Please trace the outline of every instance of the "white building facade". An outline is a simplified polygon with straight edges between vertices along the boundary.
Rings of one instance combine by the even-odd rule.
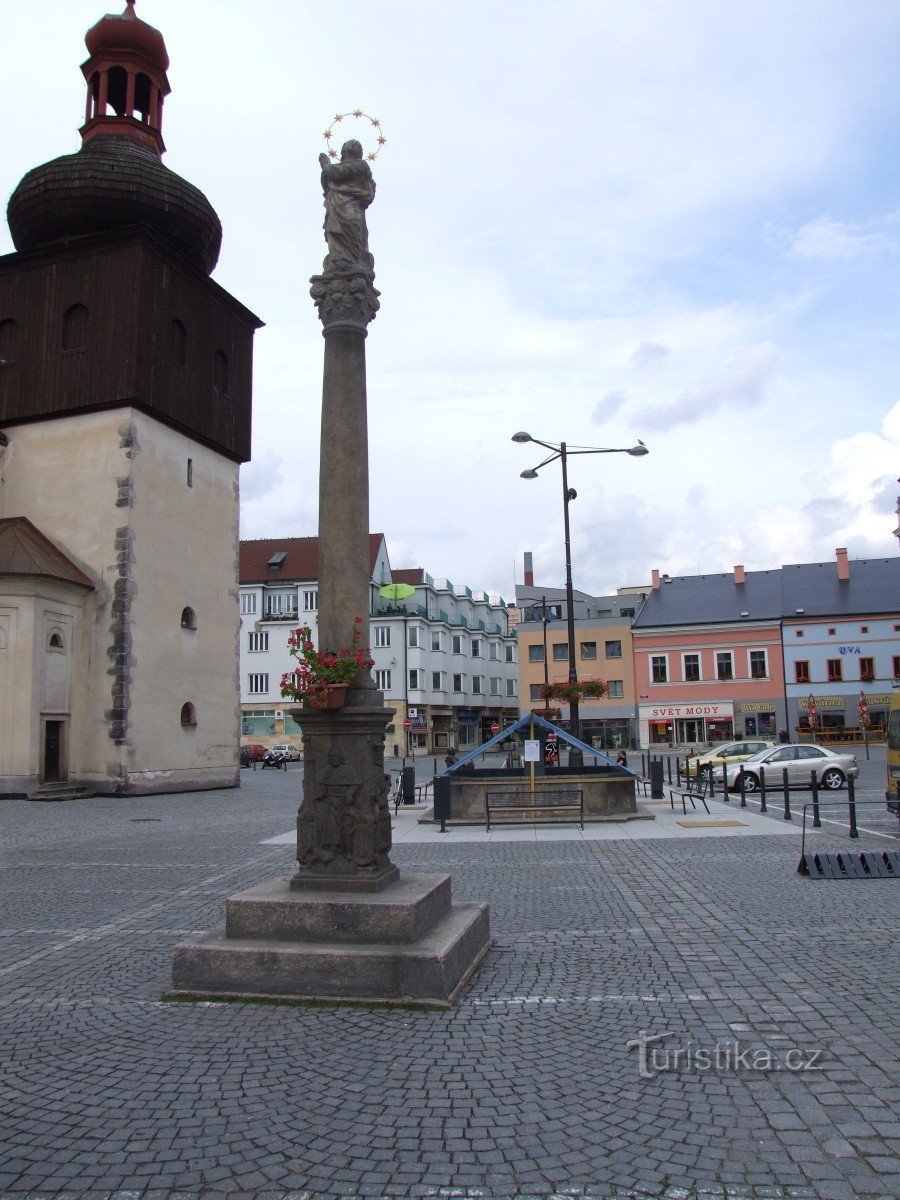
[[[396,756],[445,754],[450,747],[469,750],[518,717],[516,637],[508,631],[505,601],[444,580],[438,581],[420,569],[392,572],[382,534],[370,536],[372,585],[369,621],[369,642],[374,678],[394,716],[386,732],[386,753]],[[288,638],[299,625],[308,625],[317,641],[318,590],[317,539],[273,539],[241,543],[240,627],[240,663],[242,742],[271,746],[281,741],[301,745],[301,731],[289,712],[295,705],[280,698],[281,678],[296,665],[288,650]],[[380,597],[378,588],[390,582],[407,584],[414,592],[400,601]]]

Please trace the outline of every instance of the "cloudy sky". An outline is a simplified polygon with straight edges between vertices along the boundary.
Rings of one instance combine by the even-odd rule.
[[[509,441],[516,429],[569,445],[619,447],[644,439],[650,456],[579,457],[570,463],[574,584],[594,593],[646,582],[653,567],[676,574],[829,559],[840,544],[855,556],[892,556],[900,458],[900,90],[895,86],[900,6],[893,0],[546,0],[367,0],[334,4],[301,0],[139,0],[138,13],[165,34],[171,60],[165,162],[204,190],[223,219],[224,246],[215,278],[267,322],[256,341],[252,462],[242,470],[242,536],[308,535],[316,531],[322,338],[307,284],[325,253],[317,157],[333,115],[359,108],[381,120],[387,143],[374,166],[378,192],[368,222],[382,306],[368,339],[372,528],[385,531],[394,567],[413,566],[510,597],[526,549],[534,551],[537,582],[563,584],[561,480],[557,464],[529,483],[518,476],[544,455]],[[105,11],[104,0],[5,0],[0,189],[5,199],[28,168],[77,147],[83,108],[83,33]],[[4,225],[0,253],[13,249]]]

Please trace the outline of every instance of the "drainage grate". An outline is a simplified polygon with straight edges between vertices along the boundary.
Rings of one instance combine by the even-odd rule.
[[[855,879],[900,878],[900,851],[896,850],[828,853],[803,853],[798,866],[798,873],[813,879]]]

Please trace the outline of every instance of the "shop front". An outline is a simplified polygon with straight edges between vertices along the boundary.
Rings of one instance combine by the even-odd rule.
[[[778,717],[775,700],[769,701],[746,701],[735,704],[735,736],[776,740],[778,728],[777,723]]]
[[[654,746],[670,745],[694,746],[703,743],[729,740],[734,737],[734,706],[732,702],[690,702],[681,704],[659,705],[638,705],[640,747],[644,749]]]

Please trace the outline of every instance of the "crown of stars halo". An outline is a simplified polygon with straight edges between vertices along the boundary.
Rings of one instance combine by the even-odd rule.
[[[336,127],[349,118],[360,119],[368,121],[370,126],[377,131],[377,149],[365,155],[370,161],[374,161],[386,143],[380,121],[357,108],[350,112],[336,114],[328,128],[323,132],[329,157],[336,160],[339,156],[338,152],[332,145],[332,138]]]

